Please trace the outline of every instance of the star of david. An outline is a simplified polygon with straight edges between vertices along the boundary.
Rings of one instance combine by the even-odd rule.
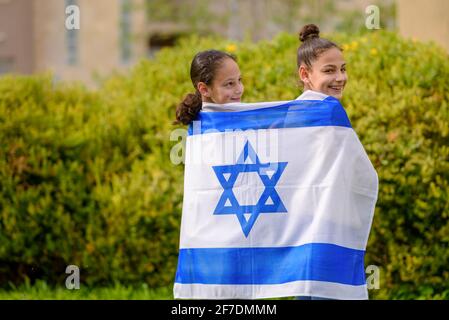
[[[280,197],[275,189],[275,187],[288,162],[261,163],[256,153],[249,142],[247,141],[235,165],[230,165],[212,166],[213,169],[220,183],[223,188],[223,192],[214,211],[214,215],[224,215],[235,214],[237,217],[246,238],[248,236],[254,224],[261,213],[285,213],[287,211]],[[253,172],[257,173],[264,185],[264,190],[260,197],[255,205],[240,205],[233,191],[234,185],[240,173],[250,173]],[[247,219],[244,214],[249,215]]]

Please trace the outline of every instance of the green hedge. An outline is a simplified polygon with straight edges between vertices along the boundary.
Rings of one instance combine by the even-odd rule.
[[[182,191],[178,186],[182,176],[182,168],[173,167],[166,159],[170,146],[154,113],[152,119],[151,97],[141,101],[125,95],[125,90],[113,97],[106,91],[91,93],[80,87],[53,87],[49,77],[30,78],[3,78],[0,82],[0,137],[1,141],[0,174],[1,183],[0,194],[1,215],[0,222],[0,283],[21,282],[28,277],[44,279],[53,283],[64,284],[66,266],[72,263],[81,267],[81,281],[91,284],[107,285],[115,281],[126,283],[144,281],[153,287],[172,281],[178,242],[178,234]],[[171,125],[166,123],[166,133]]]
[[[95,92],[76,84],[54,84],[48,75],[28,77],[1,77],[0,85],[0,286],[9,282],[20,283],[28,279],[42,279],[54,284],[64,285],[66,265],[73,264],[80,266],[82,283],[90,285],[106,285],[116,282],[138,285],[144,282],[153,287],[168,285],[173,281],[177,260],[183,184],[183,166],[170,163],[170,150],[177,142],[170,141],[175,105],[191,88],[189,69],[191,58],[199,50],[213,48],[231,51],[238,56],[245,86],[244,101],[279,100],[294,99],[300,92],[296,78],[296,36],[283,34],[271,41],[234,43],[221,39],[201,39],[194,37],[182,40],[177,47],[160,51],[154,60],[143,60],[127,75],[116,74],[105,80]],[[448,244],[449,238],[449,123],[449,55],[436,46],[402,39],[393,33],[377,31],[354,36],[339,34],[328,36],[344,47],[348,65],[349,81],[343,101],[353,125],[378,173],[380,182],[379,198],[367,250],[366,265],[373,264],[380,267],[380,289],[370,291],[373,298],[449,298]]]

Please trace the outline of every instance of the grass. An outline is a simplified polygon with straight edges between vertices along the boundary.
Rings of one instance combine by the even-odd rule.
[[[154,288],[149,288],[145,283],[138,287],[134,287],[117,284],[111,287],[99,288],[90,288],[81,284],[80,289],[70,290],[63,285],[59,287],[54,287],[48,286],[46,282],[42,281],[38,281],[33,285],[25,284],[15,288],[12,284],[10,289],[0,289],[0,300],[172,300],[173,296],[172,287]]]
[[[0,289],[0,300],[173,300],[173,287],[169,286],[160,288],[149,288],[145,283],[138,287],[126,286],[119,284],[109,287],[98,287],[90,288],[85,285],[81,284],[80,289],[70,290],[63,285],[58,287],[50,286],[44,281],[38,280],[32,285],[28,282],[18,287],[11,284],[9,289]],[[294,297],[285,297],[281,298],[261,299],[264,300],[290,300]]]

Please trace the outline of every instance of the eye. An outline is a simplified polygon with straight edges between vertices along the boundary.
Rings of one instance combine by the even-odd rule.
[[[228,87],[235,85],[234,84],[234,82],[230,82],[225,85]]]

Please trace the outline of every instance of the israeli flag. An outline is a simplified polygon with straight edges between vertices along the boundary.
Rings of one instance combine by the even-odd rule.
[[[305,295],[336,299],[368,299],[365,274],[364,257],[378,193],[378,180],[377,175],[342,106],[337,99],[327,96],[318,100],[301,100],[246,104],[234,103],[225,105],[205,104],[197,120],[190,126],[186,144],[184,194],[178,264],[174,287],[174,297],[185,299],[254,299]]]

